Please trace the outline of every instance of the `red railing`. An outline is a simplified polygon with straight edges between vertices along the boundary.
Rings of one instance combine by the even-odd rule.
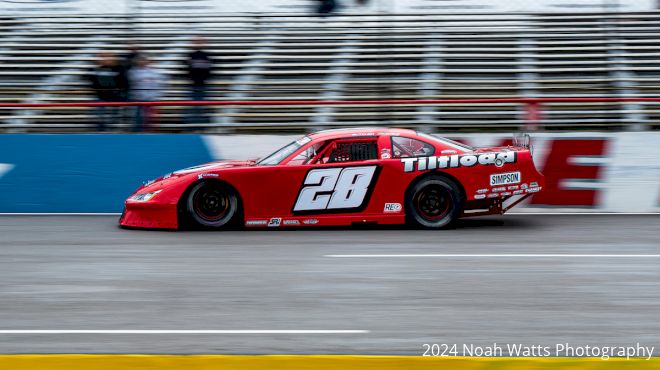
[[[374,100],[267,100],[223,101],[166,101],[144,102],[83,102],[61,103],[0,103],[0,108],[43,108],[74,107],[151,106],[271,106],[294,105],[298,106],[331,105],[405,105],[462,104],[497,104],[506,103],[529,104],[560,103],[614,103],[637,102],[660,102],[660,97],[552,97],[547,98],[499,98],[457,99],[396,99]]]

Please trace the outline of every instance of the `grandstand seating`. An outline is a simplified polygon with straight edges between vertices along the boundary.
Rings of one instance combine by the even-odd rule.
[[[420,14],[343,15],[325,18],[296,14],[269,15],[257,14],[200,14],[181,17],[171,13],[133,17],[105,15],[55,16],[45,17],[0,15],[0,102],[84,102],[93,99],[83,79],[98,52],[108,50],[123,54],[131,43],[140,44],[169,76],[167,100],[187,100],[187,88],[182,66],[191,40],[197,35],[205,35],[217,66],[211,90],[213,100],[327,100],[531,97],[626,96],[659,96],[660,56],[660,13],[647,12],[632,14],[552,14],[446,15]],[[523,107],[515,104],[497,104],[424,106],[412,104],[400,106],[234,106],[213,108],[213,123],[203,126],[208,132],[245,130],[367,125],[391,125],[445,130],[493,128],[510,130],[524,123]],[[544,106],[543,124],[546,129],[586,128],[597,129],[620,129],[644,126],[659,127],[660,103],[555,103]],[[86,130],[95,127],[91,108],[0,109],[0,128],[36,131]],[[161,109],[161,130],[179,130],[185,108],[170,107]]]

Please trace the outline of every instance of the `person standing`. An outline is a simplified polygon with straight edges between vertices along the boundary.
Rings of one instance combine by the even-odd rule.
[[[206,47],[206,40],[201,37],[197,37],[193,42],[193,49],[188,57],[187,64],[187,75],[190,81],[191,87],[191,93],[190,97],[192,101],[200,102],[207,100],[208,94],[208,83],[211,77],[213,65],[210,55],[204,50]],[[187,124],[204,124],[209,123],[209,119],[207,109],[202,106],[193,106],[186,120]]]
[[[127,78],[123,68],[119,64],[115,55],[107,52],[99,53],[96,61],[96,65],[91,71],[88,77],[91,87],[94,92],[97,102],[104,103],[120,102],[124,101],[122,94],[125,88],[127,82]],[[95,109],[97,120],[97,127],[98,131],[104,131],[119,119],[120,108],[102,106]]]
[[[138,56],[136,65],[129,71],[130,91],[130,100],[136,102],[151,102],[158,101],[163,99],[166,82],[165,76],[161,71],[156,68],[152,67],[150,59],[145,55],[142,54]],[[155,107],[149,106],[137,106],[135,110],[136,113],[135,120],[134,132],[141,132],[146,130],[155,125],[156,117],[156,111]]]

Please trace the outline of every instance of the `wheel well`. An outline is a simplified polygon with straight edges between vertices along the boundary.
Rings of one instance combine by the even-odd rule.
[[[418,183],[424,179],[430,177],[443,177],[448,180],[455,184],[458,188],[461,194],[460,195],[463,202],[465,204],[466,197],[466,193],[464,188],[460,181],[455,177],[447,173],[439,171],[431,171],[433,172],[428,172],[421,175],[415,178],[409,185],[406,189],[404,196],[404,200],[407,200],[409,194],[412,188]]]
[[[177,220],[180,225],[187,225],[189,221],[186,206],[187,198],[190,193],[195,186],[202,182],[215,183],[221,184],[233,190],[237,198],[238,202],[237,216],[243,218],[243,210],[242,206],[243,202],[240,194],[235,187],[226,181],[220,179],[212,178],[203,178],[195,181],[189,184],[189,185],[181,195],[177,204]]]

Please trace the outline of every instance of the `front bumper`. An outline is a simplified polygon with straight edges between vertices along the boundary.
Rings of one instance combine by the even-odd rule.
[[[148,202],[138,203],[140,202],[126,202],[125,207],[119,222],[120,226],[128,228],[161,229],[178,229],[177,209],[176,204],[167,204]]]

